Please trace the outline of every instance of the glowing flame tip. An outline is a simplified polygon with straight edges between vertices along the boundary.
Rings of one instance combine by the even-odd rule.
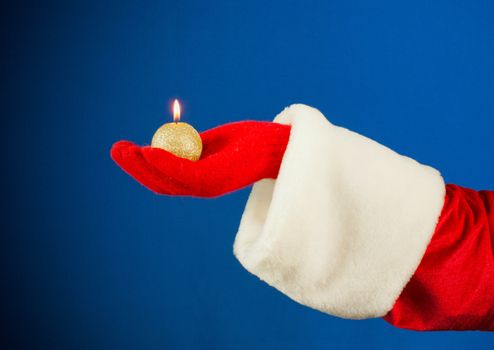
[[[180,121],[180,117],[181,111],[180,104],[178,100],[179,99],[175,99],[173,105],[173,118],[174,122],[178,122]]]

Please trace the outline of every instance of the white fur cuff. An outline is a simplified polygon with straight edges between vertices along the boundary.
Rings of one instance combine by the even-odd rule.
[[[445,190],[444,182],[438,171],[401,155],[365,137],[343,128],[332,125],[318,110],[304,105],[292,105],[276,117],[275,122],[292,125],[290,140],[285,153],[277,180],[263,180],[255,184],[246,206],[234,244],[234,253],[246,269],[293,299],[303,304],[336,316],[355,319],[384,316],[391,308],[416,269],[432,236],[443,205]]]

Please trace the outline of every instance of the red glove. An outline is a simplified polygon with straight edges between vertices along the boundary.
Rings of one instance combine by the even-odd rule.
[[[264,178],[277,178],[282,158],[288,142],[291,126],[269,122],[246,121],[223,125],[201,133],[203,145],[203,152],[200,160],[196,162],[177,157],[170,153],[161,149],[150,147],[140,147],[128,141],[122,141],[115,143],[111,150],[111,157],[122,169],[152,191],[160,194],[205,197],[216,197],[242,188]]]

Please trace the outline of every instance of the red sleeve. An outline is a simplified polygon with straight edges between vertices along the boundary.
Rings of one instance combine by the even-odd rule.
[[[397,327],[416,330],[479,330],[494,331],[494,191],[476,191],[453,185],[447,185],[445,203],[433,237],[418,268],[391,310],[383,319]]]

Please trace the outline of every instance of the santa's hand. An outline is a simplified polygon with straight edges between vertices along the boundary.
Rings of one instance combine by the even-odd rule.
[[[200,160],[195,162],[177,157],[170,153],[161,149],[146,146],[141,147],[127,141],[120,141],[114,144],[111,150],[111,157],[122,169],[152,191],[161,194],[172,195],[206,197],[216,197],[242,188],[264,178],[276,178],[290,134],[290,126],[268,122],[247,121],[223,125],[201,133],[203,145],[203,152]]]
[[[205,150],[200,161],[194,162],[178,158],[163,150],[137,146],[128,142],[119,142],[112,148],[112,157],[124,170],[153,191],[165,194],[213,197],[241,188],[255,182],[244,211],[234,245],[234,254],[246,269],[299,303],[335,316],[354,319],[382,317],[395,326],[414,330],[469,329],[494,331],[494,265],[492,244],[494,228],[494,191],[474,191],[451,185],[446,186],[440,173],[350,130],[333,125],[316,109],[303,105],[292,105],[277,116],[274,123],[246,122],[225,125],[201,134]],[[276,180],[257,181],[264,178],[276,178]]]

